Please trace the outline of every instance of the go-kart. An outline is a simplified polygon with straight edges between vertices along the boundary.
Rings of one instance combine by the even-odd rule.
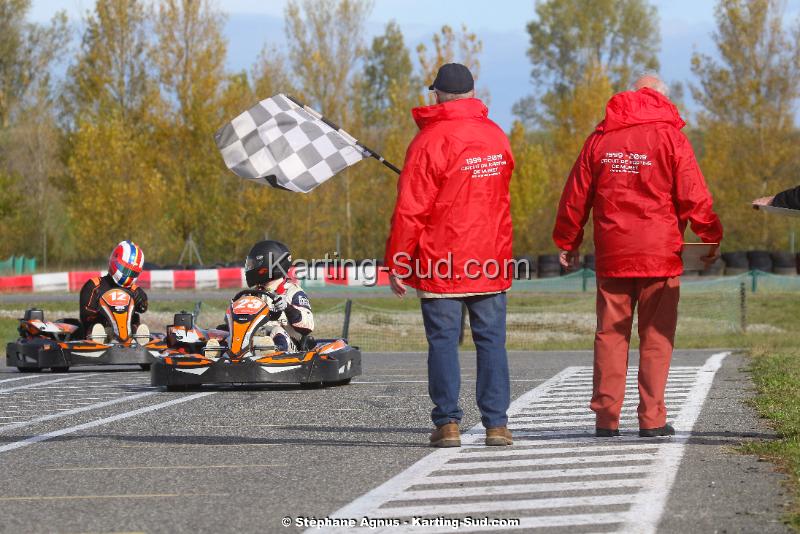
[[[353,377],[361,374],[361,352],[342,339],[315,340],[310,336],[304,336],[299,342],[298,352],[286,352],[278,349],[266,332],[274,293],[255,289],[240,291],[232,300],[226,312],[227,328],[203,329],[194,324],[194,315],[184,312],[175,314],[173,324],[167,327],[166,340],[167,348],[156,359],[151,368],[151,385],[164,386],[169,390],[180,390],[214,384],[299,384],[304,387],[321,387],[348,384]]]
[[[132,331],[134,308],[133,300],[127,292],[117,289],[111,289],[100,298],[100,307],[110,327],[104,328],[97,324],[85,340],[80,333],[80,321],[70,318],[46,322],[43,310],[31,309],[26,311],[18,327],[20,338],[6,345],[7,366],[16,368],[22,372],[38,372],[47,367],[54,372],[66,372],[71,366],[92,365],[138,365],[147,370],[160,352],[166,348],[162,334],[150,334],[146,328],[141,328],[136,332]]]

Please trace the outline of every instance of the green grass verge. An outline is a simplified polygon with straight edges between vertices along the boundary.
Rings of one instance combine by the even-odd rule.
[[[800,349],[778,349],[766,345],[752,348],[750,352],[752,358],[750,368],[758,392],[754,404],[759,414],[768,419],[781,438],[774,440],[747,443],[740,448],[742,452],[766,458],[774,462],[789,475],[791,488],[794,495],[794,504],[785,519],[794,530],[800,532],[800,495],[797,491],[800,487]]]

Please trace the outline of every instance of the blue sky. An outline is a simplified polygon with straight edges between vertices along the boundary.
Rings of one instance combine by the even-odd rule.
[[[532,92],[529,76],[530,65],[526,55],[529,40],[524,26],[534,17],[534,0],[508,0],[500,2],[489,2],[485,0],[434,1],[428,0],[375,0],[374,8],[367,24],[369,38],[381,32],[389,20],[395,19],[403,31],[408,47],[413,50],[419,42],[429,42],[432,35],[445,23],[458,28],[463,23],[483,41],[484,49],[481,58],[481,78],[478,85],[488,88],[491,96],[490,116],[507,130],[513,119],[511,108],[516,101]],[[662,78],[669,81],[691,82],[690,59],[693,51],[714,54],[714,46],[711,35],[714,30],[714,2],[710,0],[662,0],[652,2],[658,7],[662,41],[660,56]],[[220,0],[216,4],[229,15],[225,31],[229,40],[228,63],[231,70],[249,69],[265,43],[280,45],[285,40],[282,17],[286,0]],[[48,20],[56,10],[65,9],[75,21],[95,4],[92,0],[34,0],[30,18],[40,22]],[[800,0],[788,0],[788,18],[794,19],[800,12]],[[689,112],[695,107],[687,93],[686,102]]]

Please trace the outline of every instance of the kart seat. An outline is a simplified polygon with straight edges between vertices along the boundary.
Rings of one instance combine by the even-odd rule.
[[[44,321],[44,314],[43,310],[37,309],[29,309],[24,312],[23,320],[28,321],[37,320]]]

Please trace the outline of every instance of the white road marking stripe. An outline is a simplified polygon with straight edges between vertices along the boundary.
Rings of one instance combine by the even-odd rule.
[[[650,484],[640,494],[639,498],[628,514],[628,527],[644,533],[655,533],[662,515],[685,450],[685,446],[711,387],[714,378],[723,361],[730,353],[725,352],[712,355],[700,370],[690,398],[686,402],[683,408],[677,415],[674,426],[679,433],[671,442],[663,445],[656,464],[656,471],[659,475],[659,483]]]
[[[116,404],[123,402],[130,401],[147,396],[155,394],[157,392],[145,392],[125,397],[120,397],[99,403],[95,403],[75,408],[68,408],[58,413],[50,414],[32,419],[19,422],[11,426],[5,427],[0,431],[5,431],[19,428],[58,418],[83,412]]]
[[[579,526],[584,525],[602,525],[615,524],[621,522],[619,513],[598,513],[596,514],[556,515],[551,516],[521,517],[519,526],[506,527],[513,530],[530,530],[538,528]],[[490,525],[485,526],[481,525],[459,526],[456,531],[452,526],[430,527],[418,527],[411,525],[405,525],[384,531],[393,533],[422,532],[426,534],[443,534],[455,532],[496,532],[502,528]]]
[[[710,356],[703,367],[674,368],[669,377],[690,380],[690,390],[683,384],[669,383],[666,394],[671,417],[679,437],[648,440],[633,438],[639,422],[629,404],[637,401],[634,386],[638,369],[630,368],[627,400],[622,419],[623,437],[612,440],[595,438],[586,396],[591,394],[591,368],[569,367],[517,399],[509,409],[510,426],[525,429],[514,433],[516,447],[494,451],[478,452],[477,444],[482,443],[484,431],[479,424],[462,435],[462,448],[442,449],[430,454],[396,476],[331,515],[338,518],[372,517],[402,518],[429,515],[473,515],[477,512],[521,511],[521,515],[532,516],[524,511],[561,507],[633,505],[630,511],[610,513],[600,508],[596,514],[582,513],[523,518],[521,525],[504,528],[527,529],[540,527],[624,523],[621,530],[641,532],[641,514],[646,518],[644,532],[652,532],[660,517],[680,462],[684,446],[706,397],[715,373],[728,353]],[[509,494],[537,493],[534,488],[556,492],[570,488],[593,489],[600,495],[509,500]],[[447,525],[437,529],[408,526],[376,528],[369,532],[452,531]],[[468,494],[487,498],[471,502],[430,504],[430,499],[453,499]],[[612,486],[640,490],[628,495],[601,494]],[[493,526],[458,530],[502,530]],[[601,485],[586,477],[601,477]],[[565,381],[581,387],[564,388]],[[469,486],[479,482],[491,484],[483,487]],[[428,502],[414,505],[406,503],[415,500]],[[345,531],[326,528],[326,532]]]
[[[614,456],[577,456],[569,458],[520,459],[504,461],[491,461],[448,463],[438,469],[443,471],[495,468],[495,469],[548,465],[573,464],[614,462],[633,461],[643,461],[648,462],[652,461],[654,457],[654,453],[643,453],[639,454],[625,454]]]
[[[501,475],[503,480],[533,480],[572,477],[585,477],[623,474],[632,477],[644,477],[649,471],[650,465],[638,465],[634,466],[617,466],[598,468],[566,468],[542,470],[519,470],[511,472],[505,472]],[[438,484],[447,484],[491,481],[495,482],[499,479],[497,473],[468,474],[464,475],[447,473],[443,476],[429,476],[416,482],[415,485]]]
[[[469,487],[461,487],[442,489],[408,491],[403,494],[403,500],[424,500],[446,498],[458,498],[463,496],[506,495],[525,493],[537,493],[578,490],[592,490],[593,488],[585,482],[548,482],[541,483]],[[632,480],[620,479],[618,480],[603,480],[603,488],[641,488],[642,484],[641,480]]]
[[[634,499],[635,495],[609,495],[605,496],[565,497],[559,497],[544,499],[516,500],[482,501],[459,504],[452,503],[437,505],[417,505],[394,507],[382,507],[370,512],[369,517],[403,517],[448,514],[469,514],[485,512],[513,511],[572,507],[595,506],[604,506],[620,504],[630,504]]]
[[[213,390],[208,392],[202,392],[172,400],[126,412],[112,416],[103,418],[78,425],[38,435],[2,446],[0,446],[0,453],[30,445],[64,435],[114,422],[182,403],[216,393]]]
[[[592,455],[603,455],[604,453],[628,451],[633,450],[652,452],[657,451],[657,445],[648,443],[641,443],[641,439],[639,444],[634,444],[622,445],[612,444],[602,447],[559,447],[558,444],[554,447],[528,446],[515,446],[506,450],[499,451],[486,448],[488,447],[462,448],[462,454],[456,459],[489,457],[494,458],[519,455],[554,454],[585,453]]]
[[[0,389],[0,394],[7,393],[13,391],[24,389],[37,388],[41,386],[46,386],[47,384],[51,384],[74,380],[86,377],[83,375],[76,375],[52,380],[42,381],[31,384],[27,384],[19,386],[15,386],[7,388]],[[41,389],[50,389],[47,387],[41,387]]]
[[[0,380],[0,383],[23,380],[41,377],[41,375],[33,374],[29,375],[23,376],[22,377],[18,377],[3,379]]]

